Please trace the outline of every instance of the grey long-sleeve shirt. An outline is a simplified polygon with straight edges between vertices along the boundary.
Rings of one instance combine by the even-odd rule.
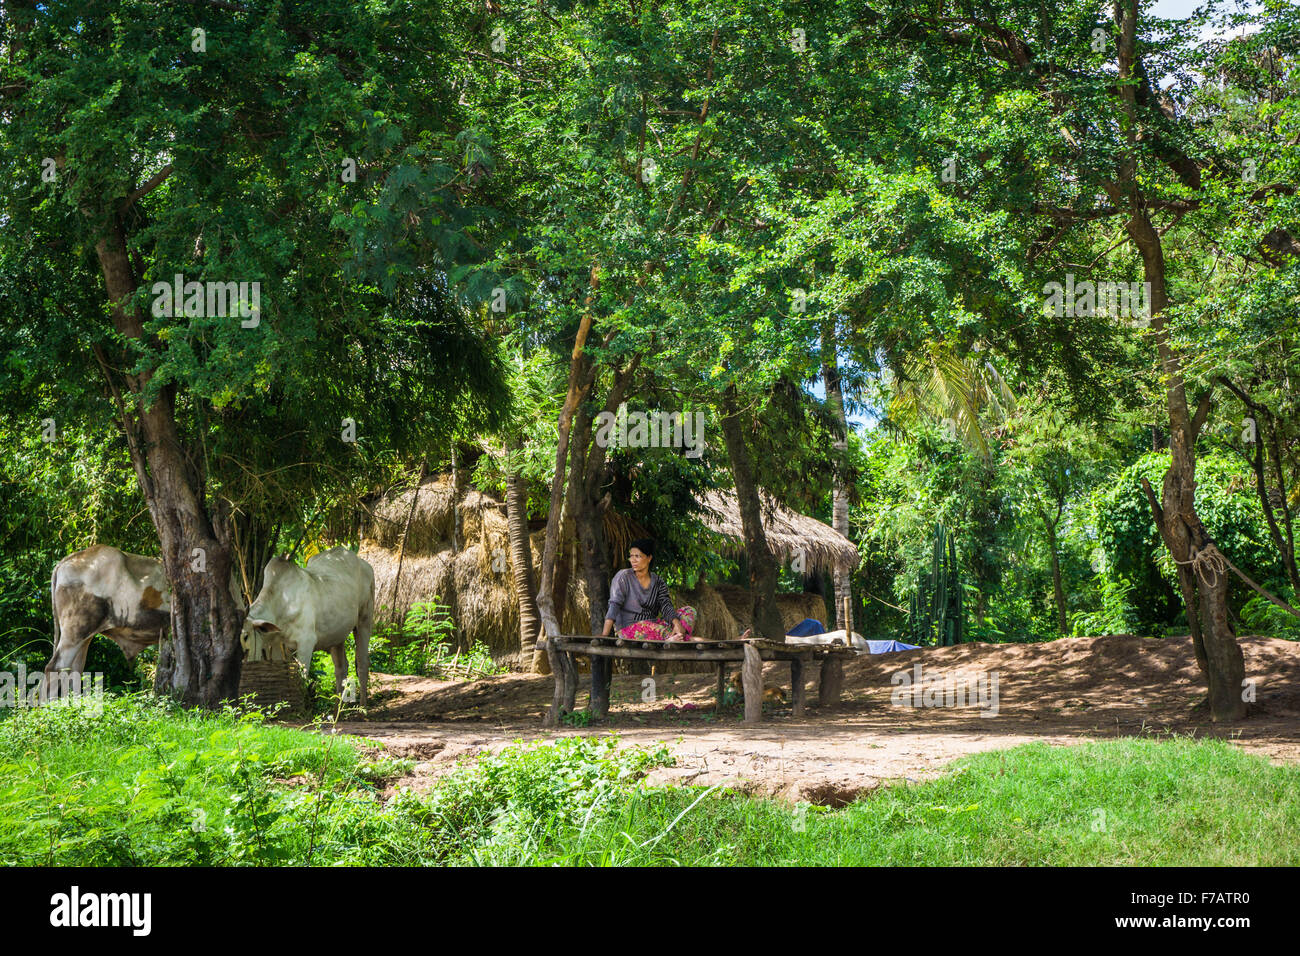
[[[653,572],[650,573],[650,584],[648,588],[642,588],[632,568],[625,568],[616,574],[611,583],[611,592],[606,618],[614,621],[616,631],[638,621],[660,619],[671,622],[677,619],[678,615],[672,603],[667,587],[659,576]]]

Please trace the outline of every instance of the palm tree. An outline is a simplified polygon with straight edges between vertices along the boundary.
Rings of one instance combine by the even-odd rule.
[[[888,383],[893,387],[888,409],[890,417],[902,425],[928,420],[944,423],[952,439],[958,440],[987,460],[992,453],[983,422],[990,419],[996,422],[1005,422],[1017,407],[1017,399],[991,358],[978,345],[963,356],[948,342],[930,339],[919,349],[890,357]]]

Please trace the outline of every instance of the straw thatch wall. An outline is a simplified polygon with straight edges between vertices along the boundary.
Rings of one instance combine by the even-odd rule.
[[[409,515],[411,520],[406,542],[406,554],[431,554],[441,550],[452,536],[454,492],[450,476],[435,476],[422,482],[417,490],[413,488],[381,499],[373,510],[373,517],[364,532],[376,548],[397,551]],[[412,513],[412,499],[415,498],[415,509]]]
[[[437,598],[451,609],[461,647],[483,642],[498,659],[519,660],[519,613],[514,594],[505,505],[478,490],[463,484],[457,508],[449,475],[429,476],[421,485],[378,501],[362,537],[360,554],[375,570],[377,620],[399,625],[412,605]],[[702,586],[696,590],[670,589],[675,606],[691,605],[697,609],[696,636],[711,640],[733,638],[752,622],[752,597],[743,588]],[[586,586],[576,562],[572,540],[561,542],[571,552],[572,569],[560,624],[566,633],[588,633],[590,624]],[[819,595],[778,595],[783,621],[787,627],[807,616],[827,620],[824,601]],[[540,563],[545,531],[538,529],[529,538],[535,567]],[[403,548],[402,539],[409,515],[410,521]]]

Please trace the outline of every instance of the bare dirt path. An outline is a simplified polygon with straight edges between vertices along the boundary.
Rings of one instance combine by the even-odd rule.
[[[1242,637],[1247,677],[1255,682],[1251,716],[1239,725],[1216,726],[1199,704],[1204,694],[1189,640],[1105,636],[1027,645],[975,644],[860,657],[845,666],[845,700],[833,711],[816,706],[816,672],[808,675],[810,705],[805,718],[793,719],[788,706],[775,705],[756,728],[742,725],[737,707],[715,713],[712,674],[670,674],[655,677],[655,701],[641,701],[644,677],[620,674],[613,679],[611,719],[598,725],[545,732],[540,723],[554,686],[550,677],[510,674],[466,684],[392,675],[374,678],[369,720],[340,722],[338,731],[372,739],[393,754],[417,760],[413,773],[394,784],[424,791],[459,760],[503,748],[513,741],[616,732],[625,744],[667,743],[678,765],[653,772],[657,782],[730,785],[747,792],[838,806],[887,781],[930,778],[956,757],[1038,741],[1058,746],[1121,736],[1195,735],[1221,738],[1277,762],[1300,763],[1300,644],[1270,638]],[[924,676],[959,682],[962,676],[997,675],[997,706],[974,707],[897,705],[891,698],[900,671],[914,677],[917,662]],[[765,671],[765,683],[788,686],[789,667],[772,664]],[[579,694],[578,707],[585,706],[586,687]]]

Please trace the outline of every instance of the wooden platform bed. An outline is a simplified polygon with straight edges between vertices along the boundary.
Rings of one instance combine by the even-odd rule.
[[[762,663],[767,660],[789,661],[791,668],[791,702],[794,716],[803,716],[805,709],[804,669],[813,662],[821,663],[818,705],[830,708],[839,702],[842,690],[844,658],[856,652],[842,645],[791,645],[758,638],[718,641],[694,640],[686,642],[642,641],[583,635],[561,635],[553,639],[560,667],[554,668],[555,686],[553,702],[545,719],[546,726],[557,726],[560,714],[574,711],[579,675],[573,658],[583,654],[591,659],[590,709],[593,717],[602,718],[608,715],[613,659],[656,661],[705,661],[717,663],[717,700],[722,703],[728,663],[740,663],[745,702],[745,724],[759,723],[762,713]],[[546,639],[541,640],[537,647],[546,649]]]

